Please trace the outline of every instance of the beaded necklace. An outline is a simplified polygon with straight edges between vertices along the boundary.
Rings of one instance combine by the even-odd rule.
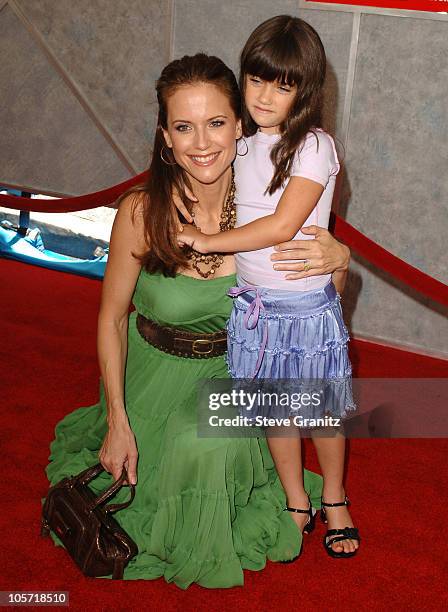
[[[221,266],[224,261],[222,254],[217,253],[203,254],[191,248],[187,256],[191,260],[193,269],[201,276],[205,279],[214,274],[216,270]],[[229,230],[234,227],[236,220],[235,193],[236,190],[234,176],[234,170],[232,166],[232,172],[230,186],[220,217],[220,232]],[[195,221],[194,216],[194,212],[190,212],[194,225],[200,230]],[[199,266],[208,266],[211,265],[210,269],[206,270],[202,270]]]

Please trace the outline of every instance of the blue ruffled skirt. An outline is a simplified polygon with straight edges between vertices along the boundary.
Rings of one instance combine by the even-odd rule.
[[[230,375],[235,379],[270,379],[281,380],[281,390],[288,391],[299,390],[311,392],[315,389],[322,393],[322,400],[317,405],[307,406],[306,417],[317,418],[327,415],[344,418],[356,409],[352,391],[352,369],[348,354],[349,333],[344,323],[339,296],[332,281],[320,289],[303,292],[284,291],[246,285],[238,277],[238,286],[230,289],[228,294],[235,298],[232,313],[227,325],[228,333],[228,348],[227,363]],[[288,414],[293,414],[294,410],[290,409]]]

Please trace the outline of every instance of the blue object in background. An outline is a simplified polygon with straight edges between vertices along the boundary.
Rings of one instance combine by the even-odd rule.
[[[58,253],[45,248],[39,228],[28,229],[26,235],[20,234],[11,222],[4,220],[0,226],[0,256],[52,269],[98,279],[103,279],[108,256],[108,249],[104,249],[105,254],[90,260],[81,259]]]

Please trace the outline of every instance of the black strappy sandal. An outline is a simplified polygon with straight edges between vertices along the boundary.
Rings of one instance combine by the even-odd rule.
[[[352,539],[360,542],[361,540],[358,529],[354,527],[348,527],[348,526],[342,529],[331,529],[327,531],[323,539],[323,544],[325,549],[330,556],[334,558],[348,558],[354,556],[357,552],[358,549],[352,552],[347,552],[343,551],[339,552],[335,552],[332,547],[332,543],[341,541],[347,539]],[[327,524],[327,519],[325,507],[350,506],[350,501],[346,495],[344,502],[332,503],[326,503],[321,501],[322,506],[320,515],[323,523]]]
[[[310,534],[314,530],[315,526],[315,518],[316,510],[313,514],[313,510],[312,505],[308,494],[309,505],[308,509],[301,509],[288,506],[284,508],[284,511],[294,512],[299,513],[308,514],[308,520],[306,524],[303,529],[303,533]],[[291,563],[295,561],[300,556],[300,552],[297,556],[290,560],[282,561],[280,563]]]

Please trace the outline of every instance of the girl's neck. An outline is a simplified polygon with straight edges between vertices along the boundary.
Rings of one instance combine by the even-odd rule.
[[[224,202],[230,185],[231,175],[231,168],[229,167],[214,183],[208,184],[202,183],[190,176],[193,192],[199,201],[193,207],[205,216],[220,218]]]
[[[277,135],[281,134],[280,127],[280,125],[276,126],[267,128],[261,127],[258,128],[260,132],[270,135]]]

